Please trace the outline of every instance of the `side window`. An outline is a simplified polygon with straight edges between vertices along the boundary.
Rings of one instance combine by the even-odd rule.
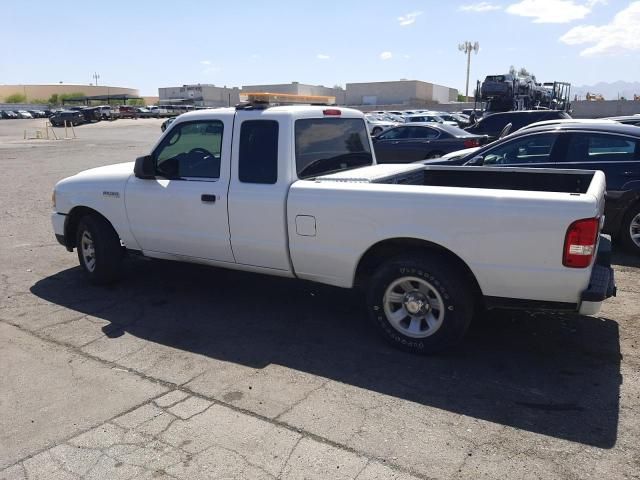
[[[437,137],[437,132],[431,128],[425,127],[411,127],[407,128],[408,132],[407,138],[414,139],[432,139]]]
[[[279,126],[277,121],[267,120],[250,120],[242,123],[240,137],[239,164],[239,180],[244,183],[273,184],[277,182],[278,157],[278,138]]]
[[[380,139],[387,140],[394,140],[396,139],[407,138],[408,127],[400,127],[396,128],[393,128],[384,133],[379,136]]]
[[[640,159],[640,143],[634,139],[612,135],[581,133],[576,133],[571,136],[569,143],[565,162],[597,162],[620,161],[628,161]]]
[[[485,153],[482,164],[487,166],[498,165],[524,164],[529,163],[546,163],[550,161],[550,157],[557,135],[551,134],[536,135],[530,136],[525,138],[512,141],[508,143],[497,147]]]
[[[153,154],[158,174],[171,179],[196,178],[217,179],[220,175],[221,149],[223,132],[223,123],[217,120],[182,123],[174,126]]]

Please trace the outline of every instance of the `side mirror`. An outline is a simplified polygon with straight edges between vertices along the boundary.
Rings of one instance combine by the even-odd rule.
[[[153,158],[150,154],[145,156],[139,157],[135,160],[134,174],[137,178],[144,179],[155,179],[156,175]]]

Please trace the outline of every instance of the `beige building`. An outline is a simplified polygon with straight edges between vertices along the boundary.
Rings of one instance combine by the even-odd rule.
[[[225,87],[220,87],[210,84],[194,84],[172,87],[163,87],[158,89],[159,95],[159,102],[166,105],[177,104],[184,104],[207,107],[223,107],[237,105],[240,101],[240,91],[237,87],[229,88]]]
[[[335,103],[339,105],[344,105],[346,101],[346,94],[345,90],[339,87],[326,87],[322,85],[318,85],[302,84],[298,82],[293,82],[289,84],[242,85],[242,93],[278,93],[294,95],[313,96],[326,96],[335,97]]]
[[[27,96],[27,102],[37,99],[47,100],[54,94],[62,94],[81,93],[86,96],[105,95],[121,95],[125,94],[138,97],[140,92],[136,89],[123,87],[86,85],[87,84],[58,84],[4,85],[0,84],[0,102],[2,102],[9,96],[15,94],[21,94]]]
[[[452,88],[416,80],[401,80],[396,81],[357,83],[347,83],[346,88],[347,104],[355,106],[368,105],[423,105],[452,102],[457,100],[458,91]]]

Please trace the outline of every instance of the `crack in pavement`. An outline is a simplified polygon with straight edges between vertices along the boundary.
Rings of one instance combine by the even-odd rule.
[[[0,323],[4,323],[41,340],[69,350],[80,356],[90,359],[109,367],[122,370],[154,383],[168,388],[168,390],[115,415],[109,419],[93,425],[64,439],[61,443],[65,443],[78,436],[113,420],[136,409],[153,402],[170,391],[178,389],[192,396],[203,399],[245,415],[252,417],[311,439],[323,444],[329,445],[346,452],[351,453],[369,460],[379,462],[396,471],[409,474],[419,479],[430,480],[427,476],[400,465],[390,462],[385,458],[363,452],[287,423],[281,420],[271,418],[234,405],[215,398],[206,396],[182,386],[153,377],[129,367],[123,366],[112,361],[106,360],[88,353],[77,347],[63,343],[43,335],[38,331],[31,331],[19,325],[15,325],[7,320],[0,318]],[[36,451],[5,467],[10,468],[52,448],[49,446]]]

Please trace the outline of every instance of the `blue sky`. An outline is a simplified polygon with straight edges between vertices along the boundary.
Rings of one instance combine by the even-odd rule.
[[[600,81],[640,81],[640,1],[616,0],[513,0],[479,1],[407,0],[385,1],[232,1],[110,1],[91,3],[84,1],[9,1],[4,4],[0,39],[4,48],[0,60],[0,83],[89,83],[94,70],[102,76],[98,83],[139,88],[142,94],[157,95],[157,87],[195,83],[235,86],[250,84],[299,82],[331,86],[350,82],[416,79],[464,89],[465,57],[456,47],[465,40],[480,42],[481,51],[472,58],[472,82],[488,74],[503,73],[511,65],[527,67],[541,81],[564,80],[579,86]]]

